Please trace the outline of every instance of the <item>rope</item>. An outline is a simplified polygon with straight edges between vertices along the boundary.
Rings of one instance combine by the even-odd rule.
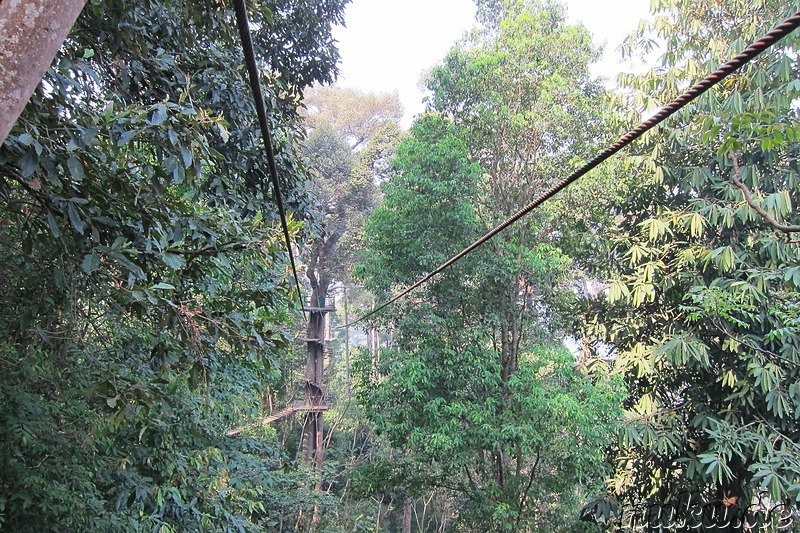
[[[275,198],[278,208],[283,232],[301,307],[305,316],[305,310],[293,252],[291,246],[291,240],[288,227],[286,213],[281,193],[274,153],[263,97],[259,81],[259,76],[249,26],[244,0],[233,0],[238,30],[240,35],[244,57],[244,62],[248,72],[250,86],[253,96],[262,137],[267,154],[269,170]]]
[[[432,279],[435,276],[510,226],[564,189],[641,136],[646,132],[659,124],[715,85],[753,59],[800,26],[800,10],[756,42],[688,90],[675,100],[663,107],[654,115],[629,132],[582,167],[547,191],[470,245],[416,282],[390,299],[359,318],[343,327],[349,327],[377,313]]]

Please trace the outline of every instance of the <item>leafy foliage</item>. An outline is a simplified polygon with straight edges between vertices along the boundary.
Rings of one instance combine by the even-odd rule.
[[[630,160],[640,168],[641,186],[629,190],[614,207],[614,221],[605,229],[612,256],[605,272],[611,276],[606,298],[585,303],[591,332],[618,352],[617,370],[626,375],[632,395],[627,402],[629,416],[612,491],[619,496],[667,498],[685,489],[698,491],[710,499],[737,499],[746,506],[763,489],[775,502],[799,499],[796,384],[800,344],[793,325],[797,300],[796,265],[800,256],[790,233],[779,227],[797,225],[797,108],[797,37],[793,35],[771,48],[767,53],[682,112],[669,129],[649,136],[640,154]],[[642,76],[622,76],[640,110],[673,98],[679,88],[698,78],[770,29],[791,8],[785,4],[758,1],[757,6],[732,0],[712,6],[680,1],[655,2],[655,21],[630,38],[628,50],[647,49],[656,38],[666,43],[660,66]]]
[[[602,476],[604,465],[603,445],[612,435],[619,385],[579,373],[559,343],[562,321],[557,309],[569,300],[570,262],[553,243],[547,213],[523,220],[441,274],[386,320],[393,337],[391,348],[361,364],[365,413],[396,450],[388,461],[370,465],[391,480],[387,488],[395,498],[417,498],[435,488],[458,510],[455,529],[474,531],[576,530],[577,502]],[[591,104],[602,92],[589,76],[587,65],[596,55],[587,32],[564,24],[562,9],[555,4],[513,1],[481,4],[478,13],[485,25],[456,47],[428,78],[430,114],[419,119],[398,149],[394,177],[384,185],[385,201],[367,224],[368,252],[359,269],[367,287],[382,295],[416,281],[532,199],[593,146],[591,132],[605,121],[600,111]]]
[[[288,464],[269,434],[229,439],[225,431],[260,412],[261,390],[271,379],[288,343],[283,324],[292,317],[292,296],[268,180],[262,167],[251,97],[244,80],[232,13],[223,4],[163,1],[90,3],[0,153],[0,247],[7,260],[0,268],[2,348],[0,525],[16,531],[224,531],[264,531],[278,523],[284,502],[264,498],[283,478],[279,470]],[[262,60],[272,58],[271,69],[265,79],[283,186],[296,219],[306,219],[310,206],[296,152],[302,131],[295,106],[304,87],[335,75],[336,52],[329,37],[330,25],[341,21],[342,2],[286,2],[255,5],[251,12]],[[293,31],[300,19],[311,40]]]
[[[564,263],[557,250],[544,244],[529,248],[506,243],[500,250],[517,250],[517,260],[480,250],[441,274],[387,319],[393,333],[390,348],[360,361],[361,401],[367,417],[396,451],[364,466],[354,474],[362,490],[378,498],[417,499],[433,490],[457,510],[454,528],[467,531],[574,530],[576,501],[582,497],[575,480],[589,487],[600,480],[604,466],[603,446],[613,433],[615,405],[620,399],[618,384],[582,374],[567,351],[554,347],[548,323],[522,322],[515,332],[506,309],[497,305],[498,294],[506,296],[508,281],[516,276],[538,276],[557,285]],[[398,149],[393,180],[384,184],[385,204],[374,212],[367,226],[368,252],[357,270],[368,287],[380,294],[414,281],[471,242],[481,231],[480,210],[471,204],[481,196],[486,177],[478,164],[469,160],[464,128],[432,113],[419,119]],[[516,312],[529,319],[535,316],[536,291],[524,285],[514,293]],[[505,356],[502,346],[508,341],[514,330],[515,360]]]
[[[305,92],[310,99],[306,121],[311,130],[307,145],[313,175],[310,190],[319,203],[321,229],[311,248],[307,271],[312,290],[312,302],[321,297],[327,297],[329,288],[334,279],[344,283],[348,282],[355,258],[360,253],[364,222],[379,201],[378,181],[385,161],[392,155],[401,135],[399,124],[400,106],[396,96],[387,95],[363,94],[357,91],[336,88],[317,87]]]

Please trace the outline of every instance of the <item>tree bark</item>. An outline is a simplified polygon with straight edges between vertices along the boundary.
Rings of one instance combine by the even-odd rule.
[[[68,34],[85,4],[85,0],[1,0],[0,5],[0,76],[0,144],[2,144],[21,113]]]
[[[412,527],[412,498],[406,497],[404,500],[403,527],[403,533],[411,533]]]
[[[344,321],[346,326],[345,329],[345,371],[346,397],[349,399],[351,395],[350,364],[350,352],[349,329],[349,315],[348,306],[347,287],[344,285]]]

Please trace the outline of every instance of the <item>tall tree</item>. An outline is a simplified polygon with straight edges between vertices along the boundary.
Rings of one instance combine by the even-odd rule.
[[[612,382],[594,379],[575,370],[573,357],[553,341],[521,342],[514,370],[510,372],[501,347],[503,313],[491,304],[504,265],[487,249],[454,266],[394,312],[388,322],[394,333],[392,344],[376,361],[370,359],[361,363],[362,401],[369,419],[398,451],[391,458],[366,466],[359,475],[386,498],[415,498],[435,487],[457,501],[458,524],[467,531],[571,530],[581,492],[575,485],[593,486],[601,480],[603,468],[603,445],[612,434],[615,404],[620,398]],[[468,160],[466,144],[459,139],[458,128],[440,117],[427,116],[413,126],[410,138],[400,144],[396,164],[397,175],[385,187],[385,204],[374,213],[367,228],[369,246],[361,271],[369,287],[380,294],[417,279],[473,240],[482,226],[472,200],[480,194],[481,168]],[[522,250],[529,272],[558,286],[564,257],[541,245],[534,250]],[[531,296],[520,290],[520,306]],[[546,500],[557,504],[545,510],[540,504]],[[383,487],[373,480],[383,477]]]
[[[266,530],[280,519],[280,501],[265,498],[281,467],[282,453],[269,437],[226,438],[226,430],[260,411],[261,393],[288,344],[283,324],[291,318],[293,300],[266,172],[250,94],[241,69],[241,54],[231,12],[221,2],[90,2],[16,126],[0,149],[0,283],[0,334],[0,524],[11,531],[90,531]],[[269,65],[263,80],[271,107],[280,174],[291,210],[299,220],[309,213],[296,154],[302,129],[295,107],[304,87],[334,77],[336,54],[329,27],[342,20],[343,2],[284,1],[258,5],[251,10],[262,65]],[[314,38],[297,40],[307,30]]]
[[[604,119],[600,110],[601,88],[589,75],[588,64],[599,56],[587,31],[579,26],[567,26],[564,20],[564,8],[557,3],[509,1],[479,3],[478,16],[484,23],[469,39],[453,49],[442,65],[432,71],[428,84],[432,92],[431,108],[463,126],[464,138],[470,149],[470,160],[480,164],[487,174],[476,202],[480,223],[487,229],[494,227],[556,182],[576,161],[586,157],[597,143]],[[542,323],[547,317],[539,312],[550,297],[550,280],[537,279],[525,266],[524,249],[548,244],[552,227],[546,217],[536,214],[520,221],[489,244],[497,256],[509,262],[498,270],[492,305],[504,316],[499,325],[497,342],[503,354],[505,374],[509,375],[515,371],[519,348],[534,330],[524,326],[532,321]],[[527,305],[518,305],[518,291],[528,294]]]
[[[416,497],[423,488],[442,487],[458,502],[459,522],[466,530],[524,530],[570,528],[568,514],[581,492],[575,489],[575,478],[590,485],[599,481],[603,467],[602,447],[614,422],[614,385],[579,373],[562,347],[558,305],[569,296],[569,260],[554,246],[548,216],[527,218],[449,269],[385,318],[384,326],[394,332],[393,343],[370,373],[370,364],[362,370],[367,415],[398,449],[399,458],[392,466],[395,495]],[[385,185],[385,203],[368,223],[368,249],[360,271],[367,284],[380,295],[416,280],[512,213],[557,179],[573,158],[585,155],[597,140],[592,134],[604,119],[596,104],[602,92],[588,74],[588,64],[597,54],[585,29],[565,25],[563,8],[557,4],[507,1],[480,5],[479,14],[484,25],[456,47],[430,75],[430,113],[415,124],[409,139],[400,144],[393,179]],[[571,402],[590,406],[580,412],[563,407]],[[549,498],[557,504],[544,511],[541,502]]]
[[[629,418],[612,490],[620,497],[666,499],[684,490],[697,491],[703,498],[748,506],[762,489],[775,501],[795,502],[800,496],[800,428],[797,423],[800,344],[798,316],[800,277],[798,238],[798,112],[798,36],[793,34],[687,108],[666,129],[649,136],[633,161],[640,167],[641,184],[621,195],[613,210],[614,220],[606,234],[611,252],[604,274],[610,277],[607,296],[585,303],[591,334],[616,349],[618,371],[626,375],[632,393],[626,404]],[[679,89],[716,68],[797,8],[797,3],[724,1],[703,5],[679,0],[654,2],[655,20],[630,38],[627,51],[646,50],[657,40],[665,44],[660,65],[644,75],[622,77],[641,110],[673,99]]]
[[[306,145],[311,163],[312,177],[310,184],[311,195],[318,203],[317,235],[311,246],[306,274],[312,287],[312,302],[317,302],[327,297],[330,285],[335,279],[345,284],[349,279],[355,257],[359,252],[364,222],[379,202],[378,182],[386,171],[386,162],[393,154],[402,134],[399,124],[395,119],[379,120],[375,118],[376,131],[363,131],[362,149],[358,150],[348,141],[348,128],[337,127],[327,122],[315,122]]]
[[[320,235],[312,245],[306,273],[311,285],[312,293],[311,300],[314,307],[318,301],[327,297],[329,287],[333,279],[331,269],[332,257],[341,239],[347,230],[349,219],[359,207],[369,209],[375,196],[374,185],[367,182],[367,187],[354,190],[348,184],[357,159],[349,144],[326,122],[311,133],[308,140],[308,149],[311,154],[317,178],[313,181],[312,192],[320,204],[321,222]]]
[[[310,192],[320,205],[319,229],[310,253],[307,275],[312,287],[312,301],[327,297],[330,284],[336,276],[340,282],[345,282],[352,267],[352,256],[357,252],[354,248],[366,217],[377,204],[378,198],[377,182],[380,178],[381,162],[387,160],[393,152],[401,133],[398,121],[402,116],[402,109],[397,95],[366,93],[353,89],[317,85],[306,90],[304,114],[306,126],[310,131],[307,147],[313,175]],[[341,259],[337,253],[341,239],[350,242],[341,252],[351,259]]]
[[[403,112],[398,93],[364,93],[356,89],[317,85],[304,92],[305,111],[307,122],[312,127],[318,127],[327,123],[346,139],[354,150],[363,149],[369,140],[385,123],[398,122],[402,118]]]

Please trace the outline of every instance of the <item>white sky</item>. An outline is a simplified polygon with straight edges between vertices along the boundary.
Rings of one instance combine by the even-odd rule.
[[[408,127],[414,116],[423,110],[422,98],[424,94],[418,85],[422,73],[442,60],[449,49],[474,23],[474,5],[472,0],[352,0],[346,10],[346,28],[337,28],[334,35],[338,41],[342,60],[340,66],[341,74],[337,84],[344,87],[354,87],[366,92],[389,92],[398,91],[405,110],[403,125]],[[626,35],[637,27],[641,19],[648,17],[649,0],[566,0],[569,23],[582,22],[593,34],[596,42],[605,44],[605,58],[592,70],[598,75],[613,78],[619,70],[620,53],[617,49]]]

